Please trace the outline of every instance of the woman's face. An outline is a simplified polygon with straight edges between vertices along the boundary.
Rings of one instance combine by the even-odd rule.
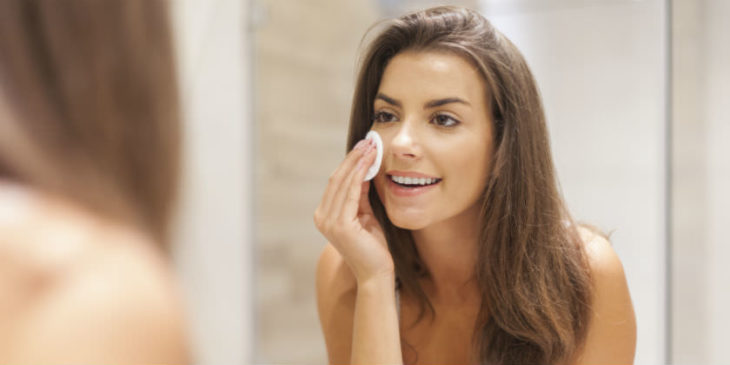
[[[480,199],[488,177],[493,149],[493,124],[490,111],[487,105],[486,87],[477,69],[461,57],[447,53],[427,51],[407,51],[398,54],[389,62],[384,72],[373,107],[374,119],[372,129],[378,132],[383,140],[384,153],[381,169],[374,182],[378,194],[392,223],[404,229],[418,230],[457,216],[468,211],[473,212]],[[394,182],[393,178],[405,184],[422,183],[419,178],[436,179],[431,185],[416,187],[405,187]],[[410,181],[401,178],[411,177]]]

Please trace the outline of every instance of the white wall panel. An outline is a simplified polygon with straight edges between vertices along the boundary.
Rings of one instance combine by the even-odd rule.
[[[246,24],[246,1],[228,0],[210,1],[178,0],[172,2],[177,41],[182,103],[185,119],[185,135],[184,172],[175,256],[191,316],[196,364],[250,364],[252,360],[253,332],[252,305],[252,198],[250,192],[252,188],[251,105],[250,55]]]

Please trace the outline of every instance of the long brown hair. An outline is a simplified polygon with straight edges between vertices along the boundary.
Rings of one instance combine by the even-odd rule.
[[[363,58],[354,95],[349,130],[347,149],[351,149],[371,128],[374,101],[385,67],[395,55],[406,50],[451,52],[472,63],[480,72],[485,82],[495,125],[494,148],[491,173],[483,193],[479,250],[475,273],[483,301],[474,330],[474,356],[480,364],[559,364],[565,362],[582,347],[587,333],[591,293],[591,281],[585,253],[575,225],[565,207],[557,186],[541,98],[532,74],[518,49],[476,11],[458,7],[438,7],[406,15],[391,22],[372,42]],[[399,287],[418,298],[421,309],[417,321],[422,320],[428,308],[434,317],[435,313],[418,281],[429,274],[420,259],[410,231],[393,226],[374,188],[370,189],[369,200],[384,230],[395,264]]]
[[[176,76],[167,2],[157,0],[1,0],[0,5],[0,167],[0,177],[62,195],[103,214],[135,224],[162,243],[167,242],[167,227],[176,192],[179,166],[180,130]]]

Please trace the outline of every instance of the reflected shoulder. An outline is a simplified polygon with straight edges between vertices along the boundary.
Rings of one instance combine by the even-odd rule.
[[[577,364],[595,364],[600,363],[623,364],[633,364],[636,346],[636,326],[635,315],[626,277],[621,261],[608,240],[603,235],[581,227],[579,231],[584,242],[591,273],[593,288],[590,323],[584,347],[578,358]]]
[[[594,275],[611,276],[619,278],[625,278],[623,266],[610,241],[601,233],[593,229],[581,226],[578,230],[584,245],[591,271]]]

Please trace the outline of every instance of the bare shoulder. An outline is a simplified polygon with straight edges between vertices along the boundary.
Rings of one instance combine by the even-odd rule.
[[[623,266],[619,258],[608,239],[604,235],[589,228],[581,226],[578,230],[584,246],[592,273],[599,275],[616,275],[623,276]]]
[[[584,242],[592,277],[593,287],[592,310],[588,334],[582,353],[578,357],[577,363],[582,364],[609,363],[614,364],[633,364],[636,345],[636,324],[632,301],[622,263],[608,240],[602,235],[589,229],[580,227],[579,232]]]
[[[318,261],[316,282],[317,288],[317,302],[320,322],[324,336],[330,364],[341,364],[349,362],[350,358],[355,300],[356,298],[357,285],[354,275],[335,247],[328,243],[323,250]]]
[[[92,229],[69,218],[70,225],[43,215],[30,218],[41,228],[29,233],[23,226],[5,227],[5,231],[15,232],[12,247],[24,247],[22,252],[15,250],[5,257],[13,263],[14,280],[0,285],[0,294],[10,286],[25,293],[15,305],[0,308],[0,317],[13,320],[0,333],[5,345],[0,347],[0,363],[187,363],[189,359],[184,311],[171,269],[166,259],[142,236],[123,228]]]
[[[105,249],[87,256],[84,261],[77,264],[73,272],[37,299],[37,308],[24,314],[24,320],[14,341],[13,352],[19,362],[38,362],[101,363],[119,362],[150,363],[184,363],[188,361],[186,332],[183,311],[170,274],[163,261],[143,247],[129,242],[118,247]],[[32,351],[43,347],[43,352]]]

